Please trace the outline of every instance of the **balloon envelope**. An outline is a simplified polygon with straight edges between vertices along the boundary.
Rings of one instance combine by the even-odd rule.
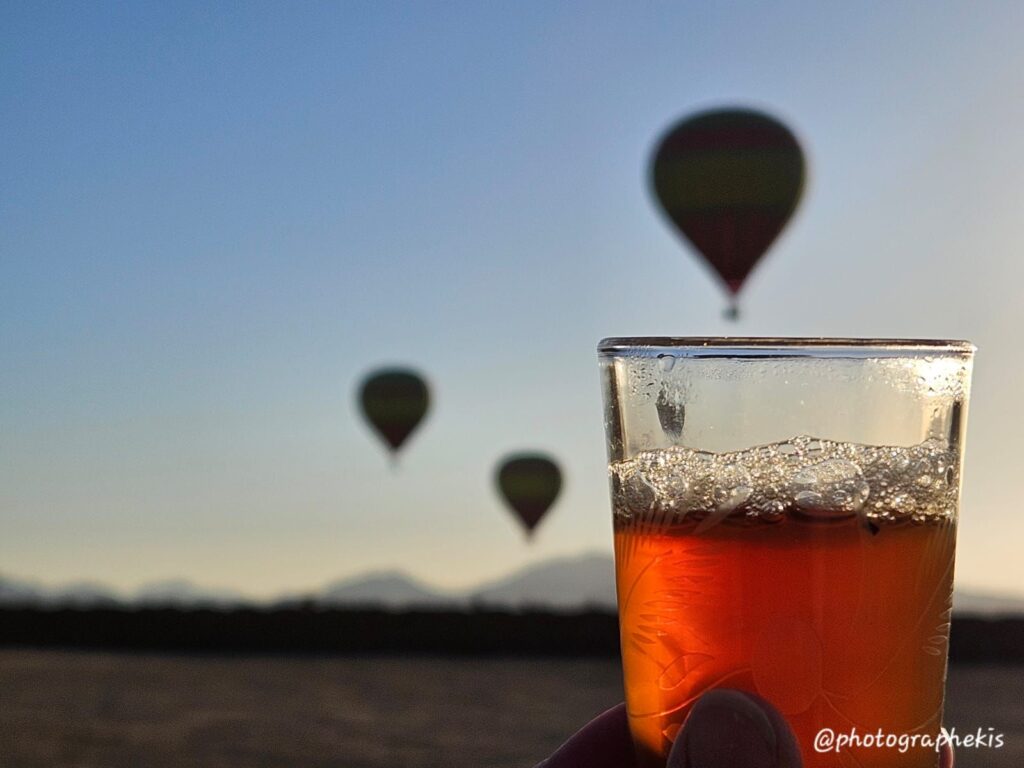
[[[561,472],[555,462],[548,457],[540,454],[516,454],[507,457],[500,462],[496,478],[497,485],[504,499],[515,514],[529,536],[551,506],[561,490],[562,482]]]
[[[653,191],[665,214],[721,278],[730,294],[737,294],[754,266],[782,231],[798,205],[804,185],[805,165],[803,153],[795,136],[785,125],[768,115],[748,109],[716,109],[691,116],[672,126],[660,141],[653,158],[651,177]]]
[[[365,378],[360,387],[359,398],[364,417],[385,442],[391,451],[397,451],[421,422],[429,407],[429,390],[425,380],[417,373],[409,369],[392,368],[375,370]]]

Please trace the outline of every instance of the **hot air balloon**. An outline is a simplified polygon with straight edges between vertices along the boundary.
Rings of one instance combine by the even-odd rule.
[[[499,464],[496,476],[496,483],[501,494],[524,528],[527,537],[531,537],[535,528],[549,509],[561,490],[562,476],[557,464],[550,458],[542,454],[522,453],[505,457]]]
[[[799,203],[805,180],[805,160],[797,139],[787,127],[773,117],[748,109],[718,109],[694,114],[671,127],[658,143],[651,166],[652,189],[666,216],[719,276],[730,296],[729,317],[738,316],[737,296],[752,270],[784,228]]]
[[[421,422],[429,407],[429,391],[425,379],[413,370],[400,368],[390,368],[373,371],[362,381],[359,391],[359,400],[364,417],[384,441],[394,456],[409,436]]]

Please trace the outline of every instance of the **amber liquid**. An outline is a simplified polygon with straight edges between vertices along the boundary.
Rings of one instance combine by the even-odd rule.
[[[709,689],[722,687],[754,692],[773,704],[786,718],[796,735],[806,767],[835,766],[934,768],[938,763],[935,748],[855,748],[821,754],[813,748],[816,732],[827,727],[839,732],[937,735],[941,724],[954,561],[955,521],[952,517],[872,523],[860,516],[824,521],[788,513],[775,522],[727,519],[698,533],[698,521],[652,524],[627,515],[616,515],[615,546],[623,664],[630,725],[642,766],[663,766],[673,740],[697,697]]]

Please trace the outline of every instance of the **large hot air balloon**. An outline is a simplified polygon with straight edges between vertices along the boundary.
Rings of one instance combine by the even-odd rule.
[[[389,368],[373,371],[363,379],[359,391],[359,399],[364,417],[383,440],[394,455],[422,420],[429,407],[429,391],[425,379],[414,371],[401,368]]]
[[[496,476],[496,481],[499,491],[526,531],[527,537],[531,537],[535,528],[549,509],[561,490],[562,476],[557,464],[550,458],[542,454],[524,453],[505,457],[499,464]]]
[[[782,231],[799,203],[805,180],[805,161],[800,145],[791,131],[774,117],[748,109],[719,109],[697,113],[673,125],[661,139],[653,157],[651,172],[652,189],[666,216],[702,256],[721,279],[730,295],[730,317],[737,317],[737,295],[756,264]]]

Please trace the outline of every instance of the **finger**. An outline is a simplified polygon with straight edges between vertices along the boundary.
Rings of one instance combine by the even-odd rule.
[[[730,689],[716,689],[706,693],[697,701],[683,725],[670,753],[668,768],[801,768],[802,762],[796,740],[788,724],[779,712],[766,701],[752,694]]]
[[[954,768],[954,754],[952,746],[948,743],[944,743],[940,749],[940,753],[939,768]]]
[[[536,766],[536,768],[635,768],[635,758],[624,704],[620,704],[596,717],[575,734],[547,759]]]

